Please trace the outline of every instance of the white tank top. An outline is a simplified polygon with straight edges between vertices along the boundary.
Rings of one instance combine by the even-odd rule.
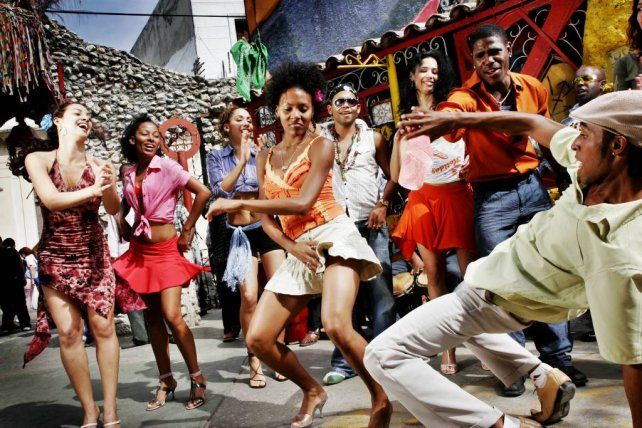
[[[431,142],[433,153],[433,164],[431,170],[427,172],[423,182],[430,184],[446,184],[461,181],[459,176],[465,157],[465,142],[461,139],[454,144],[441,137]]]

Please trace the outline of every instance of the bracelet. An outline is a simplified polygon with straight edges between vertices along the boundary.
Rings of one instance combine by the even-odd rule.
[[[378,202],[378,203],[387,208],[389,207],[389,201],[383,198],[381,198]]]

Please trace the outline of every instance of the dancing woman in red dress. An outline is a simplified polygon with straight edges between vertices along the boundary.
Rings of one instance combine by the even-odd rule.
[[[143,309],[144,305],[130,289],[117,288],[103,231],[98,221],[98,209],[102,201],[107,212],[114,215],[120,209],[113,166],[86,153],[85,144],[92,127],[89,112],[79,103],[62,103],[54,114],[53,125],[49,133],[50,151],[35,151],[27,155],[24,162],[28,175],[41,202],[43,229],[38,254],[40,286],[44,292],[40,294],[36,333],[25,358],[25,364],[44,350],[50,340],[49,321],[52,317],[58,330],[61,359],[84,412],[82,428],[96,427],[100,411],[94,400],[87,357],[82,340],[83,332],[82,312],[86,312],[96,345],[96,354],[101,377],[104,403],[103,412],[103,427],[115,427],[120,425],[117,414],[116,397],[120,348],[114,326],[114,301],[116,297],[124,310]]]

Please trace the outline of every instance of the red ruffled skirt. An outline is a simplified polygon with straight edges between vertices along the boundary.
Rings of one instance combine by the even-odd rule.
[[[473,201],[472,190],[468,184],[461,182],[438,186],[424,184],[420,189],[410,192],[404,211],[391,237],[406,259],[410,259],[418,243],[432,251],[441,251],[460,248],[472,251],[476,251],[473,223]]]
[[[179,252],[177,244],[178,236],[170,240],[156,243],[142,243],[132,239],[128,251],[113,262],[113,268],[117,276],[122,280],[128,283],[129,287],[140,294],[156,293],[168,288],[180,286],[187,287],[192,279],[204,270],[201,266],[191,263]]]

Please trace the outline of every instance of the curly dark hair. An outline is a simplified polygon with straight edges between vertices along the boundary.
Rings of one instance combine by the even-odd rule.
[[[9,153],[9,165],[13,175],[22,177],[29,181],[31,181],[25,167],[25,158],[31,153],[41,151],[51,151],[57,149],[59,145],[58,129],[53,123],[46,132],[48,139],[42,139],[36,136],[30,127],[25,123],[23,118],[18,118],[18,124],[11,131],[6,140]],[[63,100],[56,108],[52,114],[52,118],[61,118],[69,106],[74,105],[83,105],[80,103],[67,100]]]
[[[486,38],[493,37],[499,37],[506,45],[508,42],[508,36],[506,30],[502,27],[497,24],[489,23],[491,24],[484,24],[476,28],[468,37],[468,45],[470,50],[472,51],[472,47],[476,41]]]
[[[416,72],[419,68],[423,60],[427,58],[432,58],[437,62],[438,68],[438,79],[435,85],[433,95],[433,100],[434,106],[441,102],[446,100],[450,91],[457,85],[457,78],[448,59],[442,52],[435,50],[431,50],[420,54],[411,60],[408,65],[408,74],[401,87],[399,109],[401,114],[405,114],[410,112],[413,106],[419,106],[416,90],[410,79],[409,74]]]
[[[130,163],[137,163],[138,161],[135,146],[130,143],[130,139],[135,137],[136,132],[141,124],[149,122],[157,126],[158,126],[152,118],[147,114],[141,114],[133,118],[132,120],[125,129],[120,139],[121,148],[121,152],[124,158]],[[160,146],[157,153],[158,156],[162,156],[162,151]]]
[[[291,88],[299,88],[305,91],[311,96],[314,112],[315,121],[322,110],[325,102],[325,98],[327,82],[320,71],[316,64],[312,63],[296,62],[287,62],[280,65],[274,72],[266,87],[266,100],[268,107],[275,111],[280,101],[281,95]]]
[[[630,46],[634,51],[642,52],[642,30],[639,23],[637,19],[639,3],[639,0],[634,0],[632,3],[632,12],[628,20],[628,28],[627,32],[628,40]]]

